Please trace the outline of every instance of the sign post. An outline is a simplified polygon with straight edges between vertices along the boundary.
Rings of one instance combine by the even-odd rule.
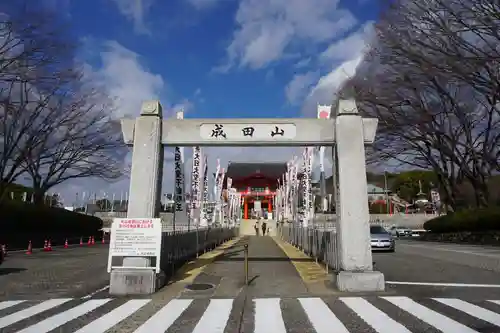
[[[146,218],[142,219],[128,218],[115,218],[112,224],[109,250],[107,270],[109,274],[114,268],[127,269],[143,269],[146,267],[120,266],[112,266],[112,257],[155,257],[155,267],[149,267],[155,269],[156,273],[160,273],[160,263],[162,236],[162,230],[161,219],[157,218]]]

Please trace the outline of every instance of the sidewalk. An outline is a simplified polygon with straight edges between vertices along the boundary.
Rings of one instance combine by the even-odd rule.
[[[250,284],[246,290],[246,295],[250,297],[301,297],[309,294],[306,286],[289,258],[270,236],[244,236],[243,238],[208,265],[194,280],[193,284],[213,284],[215,288],[205,291],[184,291],[182,296],[191,297],[195,296],[206,297],[237,297],[245,286],[244,261],[244,243],[249,245],[249,276]]]

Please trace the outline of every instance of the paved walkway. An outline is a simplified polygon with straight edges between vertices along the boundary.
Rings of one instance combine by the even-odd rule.
[[[203,272],[194,279],[193,284],[211,284],[217,287],[209,291],[184,292],[185,296],[192,297],[193,293],[221,297],[236,297],[244,290],[246,295],[252,297],[299,297],[308,295],[308,290],[297,270],[290,259],[270,236],[244,236],[234,245],[228,249],[213,262],[204,268]],[[244,250],[244,244],[248,244],[249,254],[249,286],[245,289]]]

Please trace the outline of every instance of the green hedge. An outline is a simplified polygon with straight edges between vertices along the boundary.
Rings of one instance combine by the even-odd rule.
[[[26,247],[29,239],[34,243],[42,243],[46,239],[51,239],[58,242],[64,241],[65,238],[84,237],[100,235],[99,229],[102,228],[102,220],[96,217],[86,215],[66,210],[62,208],[58,208],[21,202],[6,201],[0,204],[0,244],[8,244],[11,248]]]
[[[482,209],[466,210],[437,217],[424,223],[424,228],[429,231],[435,233],[443,233],[467,231],[471,232],[478,231],[485,231],[500,230],[500,207],[494,207]]]

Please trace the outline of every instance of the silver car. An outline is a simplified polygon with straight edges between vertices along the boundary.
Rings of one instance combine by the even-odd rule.
[[[370,226],[371,245],[372,251],[382,251],[395,252],[395,241],[391,234],[387,230],[381,226],[377,225]]]

